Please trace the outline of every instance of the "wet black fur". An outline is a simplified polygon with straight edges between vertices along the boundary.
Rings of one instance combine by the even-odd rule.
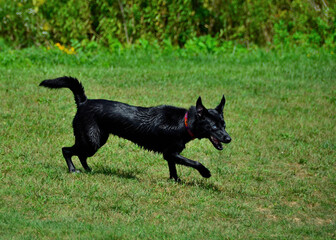
[[[185,144],[194,139],[188,132],[185,126],[184,117],[188,110],[188,125],[195,138],[208,138],[218,150],[222,150],[222,146],[220,142],[228,143],[232,140],[225,130],[225,123],[223,117],[223,110],[225,103],[225,98],[223,97],[220,104],[214,109],[206,109],[202,104],[200,96],[195,106],[190,107],[189,110],[165,105],[154,107],[145,107],[133,106],[120,102],[96,99],[87,99],[81,84],[77,79],[70,77],[63,77],[54,79],[41,81],[40,86],[51,88],[68,88],[73,92],[77,108],[77,112],[73,121],[73,126],[75,138],[75,144],[71,147],[63,147],[62,152],[68,166],[69,172],[75,172],[77,171],[71,159],[72,156],[78,156],[85,170],[92,171],[87,164],[87,158],[93,156],[101,146],[105,145],[110,133],[131,141],[148,150],[162,153],[164,158],[168,163],[170,173],[170,177],[178,181],[175,164],[179,164],[195,168],[199,171],[202,176],[207,178],[211,176],[210,171],[200,163],[186,158],[180,155],[185,146]]]

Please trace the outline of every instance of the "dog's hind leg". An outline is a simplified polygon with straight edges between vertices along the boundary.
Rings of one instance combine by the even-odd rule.
[[[78,120],[81,118],[75,118],[74,122],[74,126],[75,144],[73,147],[75,154],[72,155],[77,155],[83,167],[87,172],[91,172],[91,168],[87,165],[87,158],[93,156],[101,146],[105,144],[108,138],[108,134],[101,132],[97,125],[94,121],[84,122],[88,125],[83,126],[83,123]]]
[[[87,165],[87,157],[85,156],[81,156],[83,155],[79,156],[80,161],[83,167],[87,172],[91,172],[91,168]]]
[[[74,145],[73,147],[64,147],[62,148],[62,152],[67,164],[69,171],[70,172],[77,172],[77,171],[71,159],[73,157],[71,156],[77,155],[75,151]]]

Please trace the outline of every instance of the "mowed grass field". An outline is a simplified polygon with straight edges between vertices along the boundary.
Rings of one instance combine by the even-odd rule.
[[[205,56],[191,57],[143,55],[99,58],[88,63],[64,64],[54,59],[31,57],[19,64],[11,63],[0,67],[1,120],[0,179],[0,239],[262,239],[336,239],[336,57],[326,54],[286,53],[280,54],[261,52],[238,56]],[[125,102],[133,105],[152,106],[164,104],[187,108],[195,104],[198,96],[202,97],[204,105],[210,108],[216,107],[224,93],[227,101],[224,112],[228,132],[234,140],[221,151],[216,150],[208,140],[193,140],[181,155],[200,162],[210,169],[212,177],[208,179],[202,178],[197,171],[181,166],[177,168],[181,183],[168,180],[169,175],[167,163],[161,155],[146,151],[128,141],[113,136],[87,163],[94,169],[92,173],[69,174],[61,152],[61,147],[73,145],[74,141],[71,124],[76,109],[72,94],[68,89],[52,90],[38,87],[40,81],[69,74],[81,80],[89,98],[102,98]],[[75,156],[73,160],[77,168],[84,170]]]

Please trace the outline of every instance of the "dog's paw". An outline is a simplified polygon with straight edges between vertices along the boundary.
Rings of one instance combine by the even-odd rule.
[[[205,167],[203,168],[199,171],[202,176],[202,177],[206,178],[210,178],[211,176],[211,175],[210,171],[206,168]]]
[[[77,173],[81,173],[81,171],[76,169],[72,169],[74,170],[69,171],[69,173],[76,174]]]
[[[177,178],[174,179],[176,183],[181,183],[181,179],[177,177]]]
[[[168,179],[173,180],[178,183],[182,182],[181,181],[181,179],[180,178],[176,176],[177,177],[172,177],[172,176]]]

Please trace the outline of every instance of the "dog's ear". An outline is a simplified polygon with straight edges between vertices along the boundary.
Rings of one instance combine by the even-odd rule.
[[[196,104],[196,108],[197,116],[199,117],[203,117],[207,110],[204,106],[203,107],[202,101],[200,96],[197,100]]]
[[[226,102],[224,94],[223,96],[220,103],[216,108],[217,112],[219,113],[223,113],[223,109],[225,105],[225,100]]]

